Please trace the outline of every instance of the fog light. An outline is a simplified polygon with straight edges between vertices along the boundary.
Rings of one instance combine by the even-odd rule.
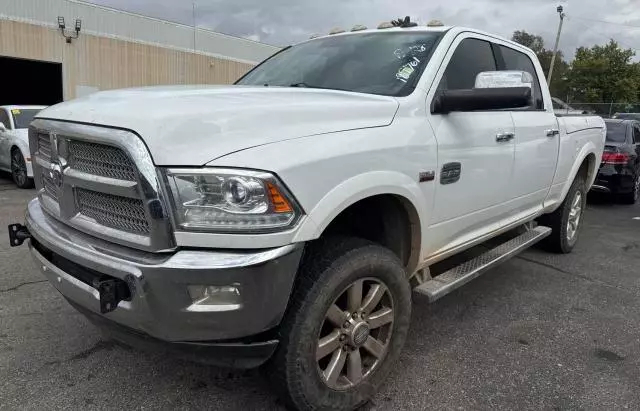
[[[239,284],[222,286],[196,285],[186,286],[193,303],[186,310],[199,312],[208,311],[231,311],[241,309],[242,303]]]

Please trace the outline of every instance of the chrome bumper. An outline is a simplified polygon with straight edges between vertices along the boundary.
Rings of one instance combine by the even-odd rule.
[[[199,342],[240,339],[271,329],[279,324],[285,311],[303,249],[303,244],[294,244],[259,252],[181,250],[167,254],[138,251],[92,237],[62,224],[44,213],[37,199],[29,203],[26,216],[26,225],[32,237],[29,246],[34,257],[46,277],[62,295],[74,303],[107,320],[164,341],[173,342]],[[127,282],[132,295],[129,301],[120,301],[114,311],[101,315],[99,291],[81,280],[82,276],[73,273],[83,269],[103,274]],[[188,285],[228,286],[233,284],[240,290],[241,304],[216,307],[215,311],[199,311],[187,310],[194,303],[186,290]],[[72,264],[74,269],[65,271],[56,265],[49,252],[67,261],[66,266]]]

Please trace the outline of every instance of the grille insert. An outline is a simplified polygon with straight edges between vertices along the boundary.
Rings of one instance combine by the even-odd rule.
[[[37,137],[38,139],[38,152],[44,159],[49,160],[51,159],[51,140],[48,134],[44,133],[38,133]]]
[[[139,199],[135,199],[97,192],[76,187],[75,191],[78,210],[82,215],[93,219],[99,224],[119,230],[142,235],[148,235],[150,231],[150,227],[145,214],[143,201]]]
[[[135,181],[137,176],[135,165],[123,151],[116,147],[105,145],[73,140],[69,140],[68,145],[69,154],[68,159],[68,163],[69,167],[88,174],[96,175],[120,180]]]

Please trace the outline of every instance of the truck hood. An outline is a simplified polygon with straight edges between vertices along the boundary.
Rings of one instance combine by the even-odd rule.
[[[129,129],[139,134],[148,147],[156,165],[199,166],[230,153],[253,147],[291,139],[340,131],[389,125],[399,106],[396,98],[322,89],[277,87],[211,86],[170,86],[119,90],[101,92],[50,107],[39,113],[37,117],[78,122]]]

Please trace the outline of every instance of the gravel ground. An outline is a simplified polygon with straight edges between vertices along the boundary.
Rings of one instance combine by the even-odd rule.
[[[556,256],[533,249],[497,268],[431,306],[423,297],[415,295],[412,324],[405,349],[395,370],[366,410],[453,409],[531,410],[546,409],[640,409],[640,219],[640,206],[630,207],[610,203],[606,198],[596,198],[589,206],[579,244],[572,255]],[[230,371],[131,350],[102,339],[98,331],[70,307],[54,288],[44,281],[30,257],[26,246],[9,249],[6,237],[0,238],[0,409],[146,409],[273,410],[283,409],[258,371]],[[4,175],[0,175],[0,226],[22,220],[24,209],[34,190],[17,190]]]

